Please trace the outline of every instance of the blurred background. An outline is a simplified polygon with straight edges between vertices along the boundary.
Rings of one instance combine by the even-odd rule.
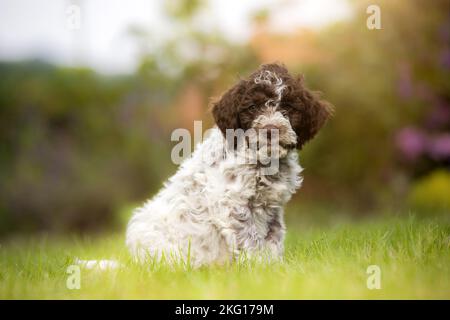
[[[313,141],[300,154],[305,178],[303,187],[289,205],[288,215],[306,219],[314,213],[333,216],[343,214],[356,218],[392,212],[412,212],[419,215],[449,215],[450,203],[450,1],[439,0],[327,1],[265,1],[172,0],[168,1],[70,0],[62,1],[0,0],[0,237],[27,232],[89,232],[123,227],[131,209],[153,195],[176,169],[170,158],[170,150],[177,143],[170,140],[171,131],[181,127],[193,130],[193,120],[203,120],[203,130],[213,125],[208,109],[210,98],[219,95],[241,76],[246,76],[262,63],[281,61],[294,73],[304,73],[309,88],[322,91],[325,99],[336,105],[336,115]],[[372,3],[381,8],[381,30],[368,30],[366,9]]]

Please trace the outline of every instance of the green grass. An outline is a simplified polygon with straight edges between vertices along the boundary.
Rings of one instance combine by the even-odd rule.
[[[284,264],[260,265],[251,262],[219,267],[205,267],[197,270],[173,269],[157,264],[141,266],[132,263],[124,246],[123,235],[98,236],[94,238],[67,237],[41,237],[11,240],[0,245],[0,299],[28,298],[37,299],[88,299],[92,298],[125,299],[131,298],[160,299],[301,299],[332,298],[391,299],[427,298],[450,299],[450,225],[446,219],[434,220],[421,220],[409,217],[390,217],[373,221],[341,223],[333,226],[302,228],[289,224]],[[81,290],[69,290],[66,286],[67,275],[66,270],[76,256],[82,259],[119,259],[125,266],[119,270],[107,271],[81,270]],[[381,269],[381,290],[369,290],[366,285],[367,275],[366,270],[369,265],[378,265]]]

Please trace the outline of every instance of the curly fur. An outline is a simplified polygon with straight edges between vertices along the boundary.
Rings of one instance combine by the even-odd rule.
[[[260,113],[261,107],[274,102],[276,107],[280,107],[282,113],[286,115],[297,136],[297,148],[301,149],[306,142],[313,138],[332,113],[333,109],[329,103],[320,99],[319,93],[307,89],[304,84],[303,77],[292,77],[284,66],[277,64],[268,64],[262,66],[246,80],[240,81],[213,104],[213,114],[216,124],[224,134],[226,129],[237,129],[241,128],[245,130],[251,128],[256,114]],[[269,75],[274,75],[276,82],[272,82]]]
[[[241,80],[213,104],[212,112],[217,125],[206,140],[198,145],[193,155],[182,164],[176,174],[172,176],[157,195],[135,211],[127,230],[127,244],[134,257],[144,263],[149,256],[160,259],[164,256],[168,260],[189,259],[194,266],[231,261],[241,254],[261,256],[261,252],[272,258],[282,257],[285,231],[283,207],[300,186],[302,181],[296,147],[300,148],[315,135],[331,113],[331,106],[320,100],[318,96],[304,87],[302,79],[291,77],[283,66],[276,63],[262,66],[246,80]],[[278,155],[279,169],[270,175],[264,173],[265,167],[259,163],[248,163],[240,161],[242,154],[246,150],[230,147],[226,139],[227,129],[258,129],[275,128],[279,131],[279,141],[282,151]],[[272,149],[271,140],[259,138],[259,144]]]

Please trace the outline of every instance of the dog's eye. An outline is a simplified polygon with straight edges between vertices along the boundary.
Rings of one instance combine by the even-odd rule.
[[[251,105],[245,109],[248,111],[255,111],[257,109],[256,105]]]

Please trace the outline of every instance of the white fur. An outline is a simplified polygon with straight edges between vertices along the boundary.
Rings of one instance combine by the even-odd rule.
[[[280,160],[280,170],[275,176],[263,176],[260,169],[256,164],[244,164],[226,148],[226,142],[220,131],[214,127],[210,136],[202,143],[198,145],[191,158],[186,160],[155,197],[136,210],[128,226],[126,241],[131,252],[141,263],[148,258],[161,259],[162,255],[170,260],[189,259],[194,266],[206,264],[226,262],[243,252],[250,254],[265,251],[276,257],[281,257],[283,250],[283,244],[285,229],[283,218],[283,206],[301,184],[300,171],[296,150],[289,151],[286,157]]]
[[[262,83],[273,87],[274,91],[277,96],[276,100],[274,102],[271,98],[266,102],[266,106],[269,107],[272,103],[277,108],[282,98],[282,94],[286,86],[284,85],[282,80],[277,74],[267,70],[262,72],[259,76],[255,78],[254,82],[257,84]]]
[[[279,129],[279,137],[278,170],[268,176],[266,168],[253,161],[245,162],[248,150],[230,149],[219,128],[213,128],[209,137],[199,144],[191,157],[185,161],[157,195],[135,211],[127,229],[126,242],[132,254],[138,261],[144,262],[151,258],[160,260],[163,256],[170,262],[182,260],[188,261],[194,266],[231,261],[242,254],[282,258],[285,229],[283,207],[300,186],[302,180],[299,175],[302,169],[298,163],[298,151],[283,147],[295,144],[297,137],[286,117],[277,109],[285,86],[282,81],[275,73],[264,71],[255,79],[255,83],[262,83],[272,86],[277,96],[276,100],[266,101],[264,112],[253,121],[253,128],[259,130],[272,123]],[[274,148],[273,144],[260,139],[259,143],[266,149]]]

